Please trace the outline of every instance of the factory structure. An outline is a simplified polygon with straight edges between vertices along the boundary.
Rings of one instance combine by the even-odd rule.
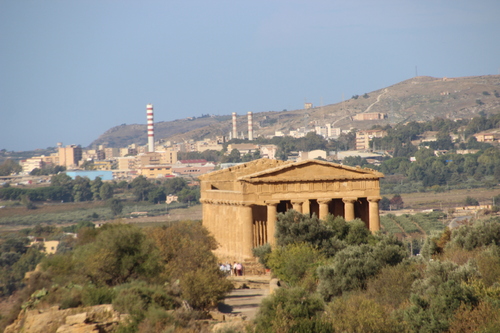
[[[155,151],[154,142],[154,124],[153,105],[151,104],[147,104],[147,125],[148,145],[148,152],[151,152],[150,153]]]
[[[232,130],[229,134],[230,139],[245,139],[245,136],[243,132],[242,132],[240,136],[238,136],[237,127],[237,113],[233,111],[232,116]],[[247,116],[248,133],[246,138],[250,141],[253,141],[253,113],[248,111]]]
[[[203,152],[207,150],[221,151],[227,141],[225,136],[219,136],[198,141],[188,140],[181,142],[173,142],[161,140],[155,142],[154,125],[154,106],[149,102],[146,106],[146,127],[147,141],[146,145],[131,144],[126,147],[119,148],[100,145],[87,150],[78,145],[66,145],[58,143],[57,152],[47,156],[36,156],[20,162],[26,175],[36,168],[40,169],[56,165],[63,166],[68,170],[88,169],[89,163],[94,170],[113,170],[113,179],[128,179],[141,175],[150,178],[170,177],[180,175],[196,177],[207,172],[214,170],[215,165],[204,160],[188,161],[184,160],[179,161],[176,155],[180,152]],[[271,144],[265,145],[253,143],[254,139],[254,125],[253,112],[247,112],[245,116],[238,117],[237,112],[232,112],[230,128],[227,134],[228,139],[245,139],[249,142],[236,144],[232,143],[227,146],[227,155],[236,149],[242,157],[249,154],[253,155],[258,151],[261,157],[272,159],[276,159],[278,147]],[[368,150],[370,141],[374,137],[384,137],[386,131],[376,130],[379,132],[358,131],[356,145],[356,150]],[[288,156],[290,160],[297,161],[314,158],[327,158],[327,152],[321,151],[313,152],[298,152],[294,155]],[[339,128],[333,128],[331,124],[324,126],[316,126],[313,131],[327,138],[340,136],[341,132]],[[305,136],[309,132],[305,127],[289,131],[287,135],[297,138]],[[273,136],[286,136],[282,132],[276,131]]]
[[[176,143],[168,142],[155,142],[154,125],[154,106],[150,102],[146,107],[146,122],[147,144],[143,146],[136,144],[132,144],[122,148],[108,147],[104,145],[99,145],[93,149],[85,149],[78,145],[69,145],[65,146],[60,141],[57,145],[57,152],[47,156],[38,156],[27,159],[21,162],[24,173],[29,173],[36,168],[40,169],[51,166],[63,166],[68,170],[85,170],[87,164],[91,164],[94,171],[112,171],[114,179],[129,179],[141,175],[153,179],[177,176],[188,176],[195,177],[214,170],[216,165],[205,160],[178,160],[177,152],[202,152],[206,150],[222,150],[226,140],[224,136],[198,141],[192,141]],[[275,158],[277,147],[273,145],[233,144],[228,147],[231,151],[236,148],[243,155],[260,150],[262,156],[269,158]],[[237,128],[237,114],[233,111],[232,118],[232,130],[229,134],[229,138],[247,138],[253,141],[253,112],[247,112],[248,128],[248,134],[242,132],[238,137]]]

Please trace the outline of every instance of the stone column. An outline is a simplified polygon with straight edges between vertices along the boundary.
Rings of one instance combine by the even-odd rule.
[[[369,203],[369,228],[372,233],[376,233],[375,232],[380,230],[380,225],[379,206],[379,202],[381,199],[381,197],[368,197],[367,199]]]
[[[267,209],[267,238],[269,243],[273,248],[276,244],[275,233],[276,232],[277,210],[277,206],[279,203],[278,199],[275,201],[266,201]]]
[[[302,213],[304,214],[308,214],[309,216],[310,212],[310,202],[308,199],[304,201],[302,205]]]
[[[319,205],[319,219],[324,220],[325,220],[329,212],[329,203],[333,200],[329,198],[320,198],[322,199],[317,199],[317,201]]]
[[[253,221],[252,206],[249,204],[243,204],[241,207],[242,214],[241,217],[242,218],[241,229],[242,234],[241,241],[241,252],[243,256],[249,258],[253,257],[252,248],[253,250]]]
[[[291,200],[292,208],[296,211],[300,213],[302,213],[302,205],[303,201],[299,200]]]
[[[358,198],[351,197],[347,197],[349,198],[344,198],[342,199],[344,203],[344,217],[346,221],[351,221],[355,219],[354,204],[357,199]]]

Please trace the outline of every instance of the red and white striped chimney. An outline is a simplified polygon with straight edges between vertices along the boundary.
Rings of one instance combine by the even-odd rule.
[[[148,144],[148,152],[153,152],[155,151],[154,142],[154,124],[153,109],[153,105],[151,104],[147,104],[147,124]]]
[[[233,112],[232,115],[232,139],[236,139],[237,137],[237,129],[236,116],[236,112]]]
[[[253,114],[252,112],[248,112],[248,140],[251,141],[253,140]]]

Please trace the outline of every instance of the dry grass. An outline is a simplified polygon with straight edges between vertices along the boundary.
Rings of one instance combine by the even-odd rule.
[[[102,201],[87,201],[89,202],[65,203],[46,203],[42,204],[36,203],[37,209],[33,210],[29,210],[22,206],[8,206],[0,210],[0,218],[6,217],[17,216],[22,216],[43,214],[50,213],[62,213],[70,211],[79,210],[86,210],[103,207],[107,204]]]
[[[186,208],[169,209],[167,214],[163,214],[167,212],[165,205],[151,205],[147,203],[138,203],[130,204],[124,207],[124,217],[116,220],[111,219],[111,213],[105,202],[100,201],[96,202],[66,203],[57,203],[41,205],[36,210],[29,210],[22,206],[12,206],[0,209],[0,232],[8,232],[22,229],[40,223],[56,224],[60,226],[65,226],[73,224],[81,220],[89,219],[89,217],[92,213],[96,213],[102,218],[109,218],[101,222],[108,222],[119,221],[126,223],[140,224],[142,226],[150,225],[167,224],[171,222],[183,220],[201,220],[201,205],[197,205]],[[159,214],[156,216],[143,216],[130,218],[128,214],[133,211],[147,211],[154,214]]]
[[[401,194],[404,202],[405,208],[417,210],[426,209],[441,209],[445,210],[449,208],[453,208],[463,206],[466,198],[468,196],[472,197],[478,200],[481,205],[491,205],[493,197],[500,194],[500,188],[488,189],[473,189],[453,190],[448,192],[440,193],[427,192],[423,193],[419,193]],[[500,202],[496,204],[500,205]]]
[[[123,223],[133,224],[137,224],[142,227],[163,225],[164,224],[166,225],[172,222],[187,220],[195,221],[202,219],[202,205],[196,205],[188,208],[184,208],[176,209],[169,210],[169,213],[165,215],[154,216],[148,217],[148,216],[129,218],[120,219],[119,221]],[[106,222],[111,222],[114,220],[103,221]]]

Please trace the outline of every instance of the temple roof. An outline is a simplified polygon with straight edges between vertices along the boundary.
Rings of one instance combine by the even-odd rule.
[[[260,159],[243,164],[213,172],[200,176],[200,180],[234,180],[254,183],[263,182],[318,181],[370,179],[378,179],[385,176],[382,173],[368,168],[352,167],[324,161],[316,160],[307,160],[299,162],[287,162],[269,159]]]
[[[292,163],[278,160],[263,158],[260,159],[256,160],[230,167],[225,169],[219,170],[212,172],[199,176],[199,180],[210,180],[221,179],[223,178],[228,180],[232,179],[235,180],[240,177],[247,175],[274,168],[281,165],[288,164]]]
[[[382,173],[368,168],[352,167],[324,161],[316,160],[306,160],[304,161],[284,164],[239,177],[238,180],[252,183],[259,182],[307,181],[320,181],[343,180],[374,179],[378,179],[385,176]]]

